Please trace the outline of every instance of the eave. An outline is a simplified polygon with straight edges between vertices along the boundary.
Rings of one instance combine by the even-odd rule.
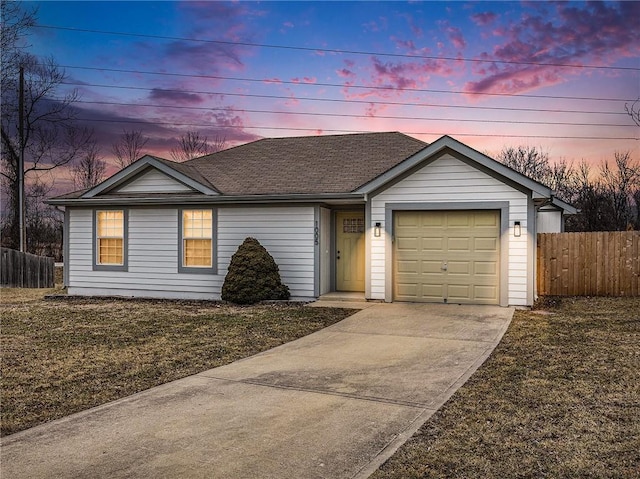
[[[245,195],[241,196],[225,195],[210,196],[204,195],[174,195],[161,197],[147,196],[136,197],[124,196],[112,196],[108,195],[88,198],[62,199],[58,198],[50,199],[46,203],[55,206],[85,207],[115,205],[120,206],[174,205],[195,205],[204,204],[208,205],[267,204],[288,204],[315,203],[338,204],[365,204],[365,195],[358,193],[349,193],[335,194],[299,194],[277,195]]]

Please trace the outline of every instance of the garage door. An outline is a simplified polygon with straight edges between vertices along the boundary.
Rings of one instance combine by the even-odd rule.
[[[441,302],[475,304],[499,304],[499,248],[500,216],[499,211],[472,210],[468,211],[404,211],[394,213],[394,301]]]

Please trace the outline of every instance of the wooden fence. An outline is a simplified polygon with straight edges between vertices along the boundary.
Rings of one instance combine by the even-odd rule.
[[[50,288],[54,287],[54,259],[49,257],[39,256],[10,249],[4,248],[0,248],[0,286],[5,287],[42,288]]]
[[[640,232],[636,231],[622,232],[552,233],[537,234],[537,286],[539,295],[576,296],[640,296]]]

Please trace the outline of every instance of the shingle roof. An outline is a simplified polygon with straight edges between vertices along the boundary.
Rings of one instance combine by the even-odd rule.
[[[189,165],[186,163],[181,163],[165,159],[157,156],[152,156],[157,160],[188,177],[204,185],[209,187],[214,188],[212,184],[194,167]]]
[[[298,194],[340,193],[352,192],[427,146],[424,142],[397,132],[279,138],[263,139],[188,161],[182,164],[196,170],[224,195],[235,195]]]

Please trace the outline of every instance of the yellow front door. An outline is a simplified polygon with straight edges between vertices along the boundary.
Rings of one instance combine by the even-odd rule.
[[[352,291],[359,292],[364,291],[365,261],[364,212],[352,211],[341,211],[336,213],[336,289],[339,291]]]

